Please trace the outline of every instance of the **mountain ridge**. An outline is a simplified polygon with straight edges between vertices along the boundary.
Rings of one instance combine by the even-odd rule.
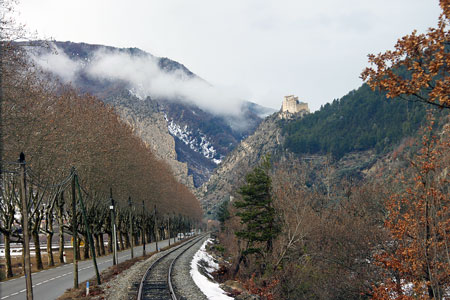
[[[239,196],[235,193],[243,183],[246,173],[252,170],[259,162],[263,155],[269,154],[275,169],[278,163],[289,161],[302,160],[311,161],[314,171],[309,170],[312,182],[317,174],[327,173],[331,180],[337,181],[348,179],[359,181],[374,175],[373,166],[387,165],[380,161],[386,161],[392,151],[408,137],[414,137],[422,126],[426,123],[426,105],[396,99],[388,101],[384,94],[370,90],[366,84],[335,101],[325,105],[319,110],[301,117],[283,118],[281,112],[276,113],[263,120],[253,134],[242,141],[226,158],[197,192],[197,196],[201,201],[203,208],[211,218],[215,217],[216,210],[223,201],[230,200],[230,196]]]
[[[70,83],[84,93],[89,93],[96,96],[105,103],[113,106],[118,113],[155,152],[160,159],[168,160],[169,164],[181,182],[186,184],[193,190],[207,180],[215,167],[242,139],[251,134],[262,119],[260,115],[272,110],[244,100],[239,107],[240,112],[238,117],[230,115],[216,115],[200,107],[191,101],[175,94],[173,98],[161,96],[142,96],[130,82],[127,77],[109,77],[102,73],[94,63],[98,56],[105,55],[109,53],[125,55],[129,63],[138,60],[145,63],[147,58],[151,60],[148,66],[157,68],[150,71],[163,75],[147,82],[150,85],[162,78],[175,79],[174,84],[183,83],[193,78],[206,82],[193,73],[182,64],[164,57],[160,58],[137,48],[117,48],[108,46],[91,44],[55,41],[50,47],[32,47],[32,56],[40,63],[39,59],[50,61],[54,59],[52,51],[59,52],[57,59],[64,61],[64,66],[55,65],[72,76]],[[105,69],[112,68],[117,61],[114,56],[107,64],[99,65]],[[137,70],[131,70],[128,75],[133,76],[137,73],[149,71],[140,69],[135,66]],[[210,98],[210,102],[214,105],[219,99]],[[67,81],[64,73],[58,75]],[[122,68],[132,68],[125,64]],[[50,66],[45,66],[51,72]],[[143,90],[149,89],[144,85]],[[155,61],[157,66],[152,65]]]

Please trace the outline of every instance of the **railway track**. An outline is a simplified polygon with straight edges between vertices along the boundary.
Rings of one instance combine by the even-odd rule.
[[[138,300],[174,300],[178,299],[174,291],[174,288],[171,281],[171,276],[173,272],[173,268],[175,261],[189,249],[200,241],[207,234],[204,234],[191,240],[186,242],[171,250],[153,262],[147,270],[140,283],[138,295]]]

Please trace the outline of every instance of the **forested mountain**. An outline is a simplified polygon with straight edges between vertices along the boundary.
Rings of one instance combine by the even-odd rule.
[[[221,229],[218,236],[220,253],[228,272],[260,283],[259,295],[272,294],[274,299],[372,299],[372,292],[385,277],[389,283],[398,271],[398,257],[403,258],[405,282],[412,281],[410,275],[411,257],[424,266],[423,251],[413,247],[427,238],[423,230],[429,206],[441,212],[428,218],[437,232],[448,230],[448,208],[442,203],[448,203],[449,127],[448,111],[436,109],[426,105],[397,99],[390,100],[364,86],[302,118],[285,119],[278,113],[266,118],[254,133],[233,150],[203,187],[201,196],[203,208],[211,217],[218,217]],[[433,255],[439,263],[447,253],[444,245],[437,241],[433,246],[436,251]],[[441,264],[433,271],[437,276],[448,278],[448,265]],[[383,272],[385,257],[395,264],[392,272]],[[268,153],[273,165],[261,174]],[[392,238],[386,227],[393,228],[395,222],[400,223]],[[426,113],[429,109],[433,111],[429,120]],[[436,126],[429,126],[433,116]],[[393,294],[386,297],[377,299],[391,299]],[[381,285],[380,290],[385,293],[385,286]],[[275,210],[278,220],[272,217]],[[441,238],[445,233],[437,233]]]
[[[342,178],[352,178],[352,180],[360,180],[364,178],[373,165],[401,143],[403,139],[416,136],[418,131],[425,123],[427,109],[431,109],[436,112],[435,116],[439,116],[439,111],[422,103],[397,100],[388,100],[383,93],[373,91],[365,84],[356,90],[352,91],[343,97],[325,105],[315,112],[302,117],[284,118],[278,113],[266,118],[252,135],[246,139],[228,155],[224,161],[214,172],[209,181],[204,184],[198,193],[205,211],[214,216],[218,205],[223,201],[228,199],[242,182],[244,173],[257,165],[263,155],[270,154],[275,165],[279,162],[297,159],[311,161],[314,169],[311,174],[310,182],[314,182],[319,176],[325,166],[333,170],[332,181],[338,181]]]
[[[303,119],[282,123],[283,133],[286,137],[285,147],[296,154],[332,154],[334,158],[338,159],[350,152],[374,149],[379,153],[389,150],[403,138],[414,134],[424,121],[427,107],[423,103],[391,100],[387,100],[384,93],[374,92],[365,84],[358,89],[352,91],[340,99],[334,100],[331,104],[327,104],[313,114],[306,115]]]
[[[286,96],[278,112],[241,99],[238,91],[213,86],[180,63],[133,48],[119,48],[81,43],[29,41],[28,34],[15,20],[15,0],[0,1],[0,230],[5,256],[0,265],[0,280],[23,276],[27,288],[12,292],[23,279],[11,284],[5,298],[27,294],[27,299],[33,299],[33,288],[46,282],[32,284],[32,267],[38,271],[73,263],[73,286],[62,299],[85,299],[92,282],[91,294],[100,297],[130,298],[150,287],[137,289],[149,257],[165,250],[165,241],[177,251],[176,238],[192,236],[193,246],[202,244],[200,251],[201,260],[194,259],[187,265],[216,285],[213,292],[241,299],[310,299],[325,300],[450,299],[450,11],[450,0],[439,0],[441,11],[436,26],[421,34],[420,28],[401,38],[385,53],[367,54],[368,66],[361,72],[362,86],[310,113],[307,105],[294,96]],[[349,25],[363,25],[354,13],[329,19],[318,7],[305,13],[337,36],[349,36]],[[295,79],[306,68],[295,68],[296,60],[303,58],[313,61],[320,59],[311,51],[305,56],[296,51],[288,51],[291,70],[284,72]],[[97,279],[80,283],[78,260],[92,258]],[[331,38],[314,31],[312,36],[322,36],[318,44],[303,43],[310,48],[339,54]],[[113,266],[100,276],[95,257],[113,253]],[[188,285],[201,288],[178,293],[207,298],[203,279]],[[268,16],[274,28],[287,23],[279,13]],[[22,259],[12,259],[12,243],[22,244]],[[247,18],[253,26],[267,12],[263,8]],[[235,53],[215,53],[216,58],[239,61]],[[258,69],[267,77],[275,74],[266,61]],[[55,237],[59,237],[58,264],[53,252]],[[156,243],[156,252],[145,251],[149,242]],[[116,254],[131,249],[131,260]],[[142,257],[134,257],[135,245],[142,249]],[[328,89],[333,82],[322,80],[321,88]],[[261,38],[268,30],[260,30],[254,37]],[[44,238],[46,242],[46,256],[41,255]],[[280,89],[275,79],[269,90]],[[364,14],[374,20],[382,15]],[[205,236],[194,237],[200,230]],[[176,5],[167,10],[181,9]]]
[[[244,277],[251,287],[251,291],[269,299],[450,299],[450,264],[448,251],[450,224],[449,196],[450,136],[449,33],[450,1],[443,0],[439,2],[443,11],[436,27],[423,34],[416,31],[400,38],[392,49],[382,53],[368,55],[369,65],[360,76],[367,84],[305,117],[290,115],[266,118],[255,133],[238,146],[220,168],[224,172],[212,176],[205,188],[206,208],[214,207],[214,195],[222,192],[222,204],[216,207],[220,227],[218,251],[224,260],[222,274],[230,274],[242,283]],[[271,167],[259,150],[275,140],[279,144],[271,149],[265,148],[272,156]],[[259,130],[272,123],[274,131],[281,130],[282,136],[265,135]],[[233,171],[246,169],[245,176],[238,178]],[[229,194],[223,194],[224,186]]]

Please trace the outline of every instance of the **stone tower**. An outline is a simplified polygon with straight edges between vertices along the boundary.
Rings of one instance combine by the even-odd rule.
[[[299,102],[298,97],[293,95],[287,95],[289,96],[285,96],[282,105],[281,113],[283,117],[287,116],[290,114],[299,114],[302,116],[305,114],[310,112],[309,108],[307,103]]]

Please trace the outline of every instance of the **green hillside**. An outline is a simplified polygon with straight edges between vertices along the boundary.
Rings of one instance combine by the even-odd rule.
[[[379,153],[388,150],[406,136],[413,135],[421,125],[425,118],[427,106],[420,103],[400,100],[388,100],[383,93],[374,92],[365,84],[358,89],[353,91],[341,98],[323,106],[320,110],[295,121],[285,121],[282,125],[286,138],[285,147],[297,154],[324,154],[331,153],[335,158],[339,158],[349,152],[359,150],[376,149]]]

